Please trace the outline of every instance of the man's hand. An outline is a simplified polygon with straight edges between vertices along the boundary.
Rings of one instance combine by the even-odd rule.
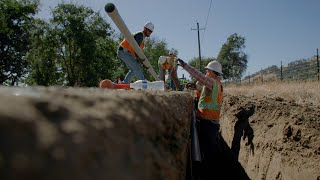
[[[183,67],[184,67],[185,63],[186,64],[182,59],[178,58],[177,61],[178,63],[177,64]]]

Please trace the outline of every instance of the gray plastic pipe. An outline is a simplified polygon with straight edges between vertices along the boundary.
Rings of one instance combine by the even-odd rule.
[[[193,117],[191,127],[191,155],[192,161],[196,161],[201,162],[201,154],[199,142],[198,135],[198,133],[196,125],[196,121],[197,121],[196,117],[196,113],[197,112],[193,111]]]

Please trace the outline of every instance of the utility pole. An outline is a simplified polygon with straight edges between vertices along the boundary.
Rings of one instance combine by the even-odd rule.
[[[200,40],[200,35],[199,30],[203,30],[206,28],[199,29],[199,24],[197,21],[197,29],[190,29],[193,30],[197,30],[198,32],[197,31],[198,35],[198,41],[199,55],[199,68],[200,72],[202,72],[201,69],[201,55]]]
[[[281,66],[280,73],[280,78],[282,82],[283,79],[283,73],[282,64],[282,60],[281,62]]]
[[[261,81],[263,84],[263,78],[262,67],[261,70]]]
[[[317,49],[317,70],[318,82],[320,80],[319,73],[319,61],[318,48]]]

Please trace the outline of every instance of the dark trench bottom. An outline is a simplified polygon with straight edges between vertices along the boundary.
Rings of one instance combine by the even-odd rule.
[[[241,180],[250,180],[249,176],[247,174],[244,169],[239,162],[223,138],[222,138],[220,144],[221,142],[221,150],[219,154],[220,155],[216,157],[215,166],[209,169],[210,174],[209,172],[209,177],[203,174],[202,171],[200,164],[197,162],[192,162],[190,157],[188,161],[187,174],[187,180],[211,180],[215,179],[220,180],[234,180],[232,179]]]

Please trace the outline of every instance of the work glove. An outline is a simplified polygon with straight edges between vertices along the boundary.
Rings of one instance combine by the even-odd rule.
[[[175,61],[179,62],[177,64],[183,67],[184,67],[185,63],[186,64],[182,59],[179,58]]]

